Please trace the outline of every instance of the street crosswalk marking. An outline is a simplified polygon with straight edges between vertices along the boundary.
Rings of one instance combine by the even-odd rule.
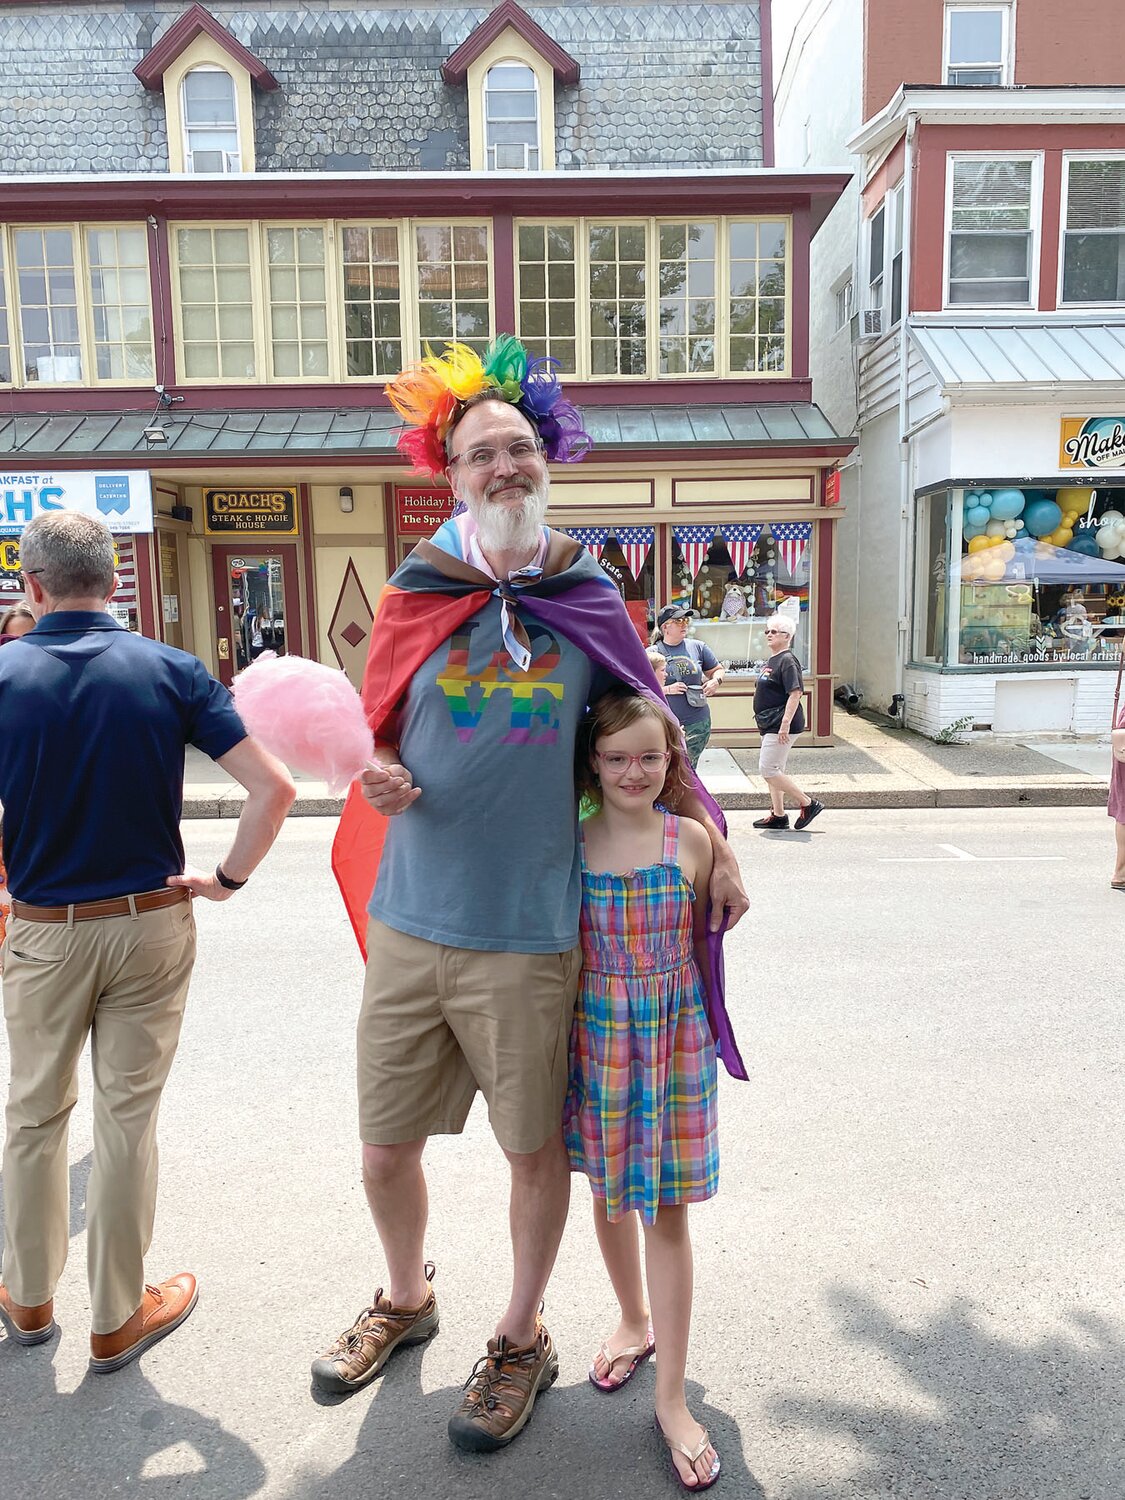
[[[880,857],[878,862],[901,863],[913,863],[932,862],[943,863],[966,862],[1065,862],[1066,856],[1028,855],[984,856],[975,855],[952,844],[939,843],[936,847],[947,852],[942,856]]]

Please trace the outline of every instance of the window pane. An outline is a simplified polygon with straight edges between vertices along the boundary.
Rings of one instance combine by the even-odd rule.
[[[87,294],[90,300],[94,328],[95,360],[99,376],[114,379],[150,377],[155,369],[153,349],[145,230],[137,228],[87,230],[87,253],[91,268]]]
[[[714,254],[717,226],[711,222],[659,225],[660,349],[660,373],[714,373],[714,357],[716,268]],[[689,353],[689,333],[694,336]]]
[[[324,265],[325,255],[325,232],[319,225],[294,228],[279,226],[267,228],[272,361],[274,374],[283,378],[300,378],[328,366],[326,285]]]
[[[593,374],[647,374],[646,336],[647,330],[647,305],[646,229],[644,225],[589,225],[588,230],[591,259],[588,290],[590,299],[592,340],[591,353]]]
[[[400,336],[400,276],[397,228],[388,225],[346,226],[341,243],[341,268],[345,307],[345,346],[346,374],[357,377],[395,374],[404,362]]]
[[[74,243],[70,229],[20,229],[13,235],[18,281],[25,381],[43,383],[67,382],[83,380],[74,261]]]
[[[949,61],[951,65],[962,63],[998,63],[1002,61],[1001,54],[1003,30],[1003,16],[1000,10],[974,10],[951,10],[949,20]]]
[[[1125,232],[1117,234],[1067,234],[1065,239],[1063,283],[1063,302],[1125,302]]]
[[[480,225],[418,225],[415,229],[419,301],[420,353],[425,353],[424,342],[461,340],[481,353],[491,335],[491,320],[488,305],[488,226]]]
[[[729,329],[728,361],[732,373],[784,371],[786,365],[785,311],[786,291],[786,261],[775,257],[777,251],[785,252],[786,226],[775,221],[733,223],[728,228],[729,274],[731,293],[728,309]]]
[[[1032,185],[1032,164],[1030,160],[1016,161],[955,161],[953,187],[953,221],[956,228],[1029,228]]]
[[[1125,159],[1112,161],[1072,161],[1068,163],[1069,173],[1066,222],[1068,229],[1125,229]]]
[[[183,103],[185,123],[189,128],[200,125],[220,125],[233,126],[236,120],[234,81],[226,72],[216,69],[193,69],[183,79]]]
[[[1030,250],[1030,236],[1024,233],[1007,235],[989,234],[955,234],[951,237],[950,278],[1026,277],[1028,270]]]
[[[1026,304],[1030,298],[1030,269],[1032,253],[1031,220],[1033,165],[1030,160],[975,160],[953,162],[952,232],[950,242],[949,302],[961,304]]]
[[[4,239],[0,235],[0,384],[11,383],[12,375],[10,331],[5,289],[4,262]]]
[[[490,69],[486,75],[484,100],[486,165],[489,170],[524,170],[537,168],[539,164],[539,102],[535,76],[529,67],[502,63]]]
[[[177,289],[180,305],[185,375],[191,378],[253,378],[255,374],[254,345],[254,316],[248,228],[177,229]]]

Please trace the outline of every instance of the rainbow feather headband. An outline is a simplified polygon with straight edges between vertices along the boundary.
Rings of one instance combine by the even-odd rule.
[[[408,425],[398,438],[397,449],[411,460],[414,472],[442,477],[448,469],[445,440],[471,398],[492,387],[526,417],[539,433],[548,462],[575,462],[584,457],[593,444],[577,409],[563,397],[553,358],[530,356],[524,346],[512,335],[502,334],[485,350],[483,357],[462,343],[449,343],[440,357],[428,349],[425,359],[399,373],[386,387],[386,397]]]

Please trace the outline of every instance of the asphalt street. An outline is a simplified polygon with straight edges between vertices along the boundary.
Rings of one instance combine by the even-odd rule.
[[[753,1080],[721,1084],[723,1171],[719,1198],[695,1211],[696,1299],[689,1395],[724,1459],[717,1493],[746,1500],[1120,1500],[1125,1493],[1125,1245],[1121,956],[1125,898],[1109,889],[1113,832],[1103,810],[1064,809],[828,812],[804,835],[756,834],[748,812],[731,819],[754,907],[727,943],[732,1012]],[[507,1294],[506,1171],[478,1106],[463,1137],[434,1141],[427,1155],[441,1331],[429,1345],[399,1354],[371,1388],[339,1401],[311,1393],[308,1363],[358,1313],[380,1280],[380,1257],[359,1184],[352,1055],[361,966],[327,867],[331,820],[293,819],[264,867],[229,904],[199,906],[200,952],[185,1031],[161,1115],[161,1193],[149,1277],[190,1269],[201,1279],[199,1308],[178,1332],[118,1375],[90,1377],[83,1194],[90,1163],[89,1070],[71,1123],[72,1256],[55,1303],[62,1338],[30,1351],[0,1339],[0,1495],[6,1500],[93,1500],[113,1496],[216,1500],[483,1500],[506,1494],[558,1499],[678,1493],[651,1423],[652,1367],[614,1397],[595,1392],[585,1370],[614,1316],[581,1180],[544,1314],[560,1349],[561,1377],[513,1447],[487,1459],[451,1450],[444,1424]],[[206,820],[185,826],[190,861],[206,868],[226,850],[231,825]]]

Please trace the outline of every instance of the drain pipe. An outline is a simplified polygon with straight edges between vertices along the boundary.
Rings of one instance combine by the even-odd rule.
[[[913,445],[910,430],[908,388],[909,338],[911,299],[913,177],[915,168],[914,149],[917,115],[909,112],[906,121],[902,210],[903,222],[903,242],[901,284],[902,310],[899,333],[899,416],[900,526],[894,702],[901,712],[901,722],[905,723],[905,668],[908,655],[908,635],[910,628],[910,582],[914,553],[913,504],[911,461]]]

